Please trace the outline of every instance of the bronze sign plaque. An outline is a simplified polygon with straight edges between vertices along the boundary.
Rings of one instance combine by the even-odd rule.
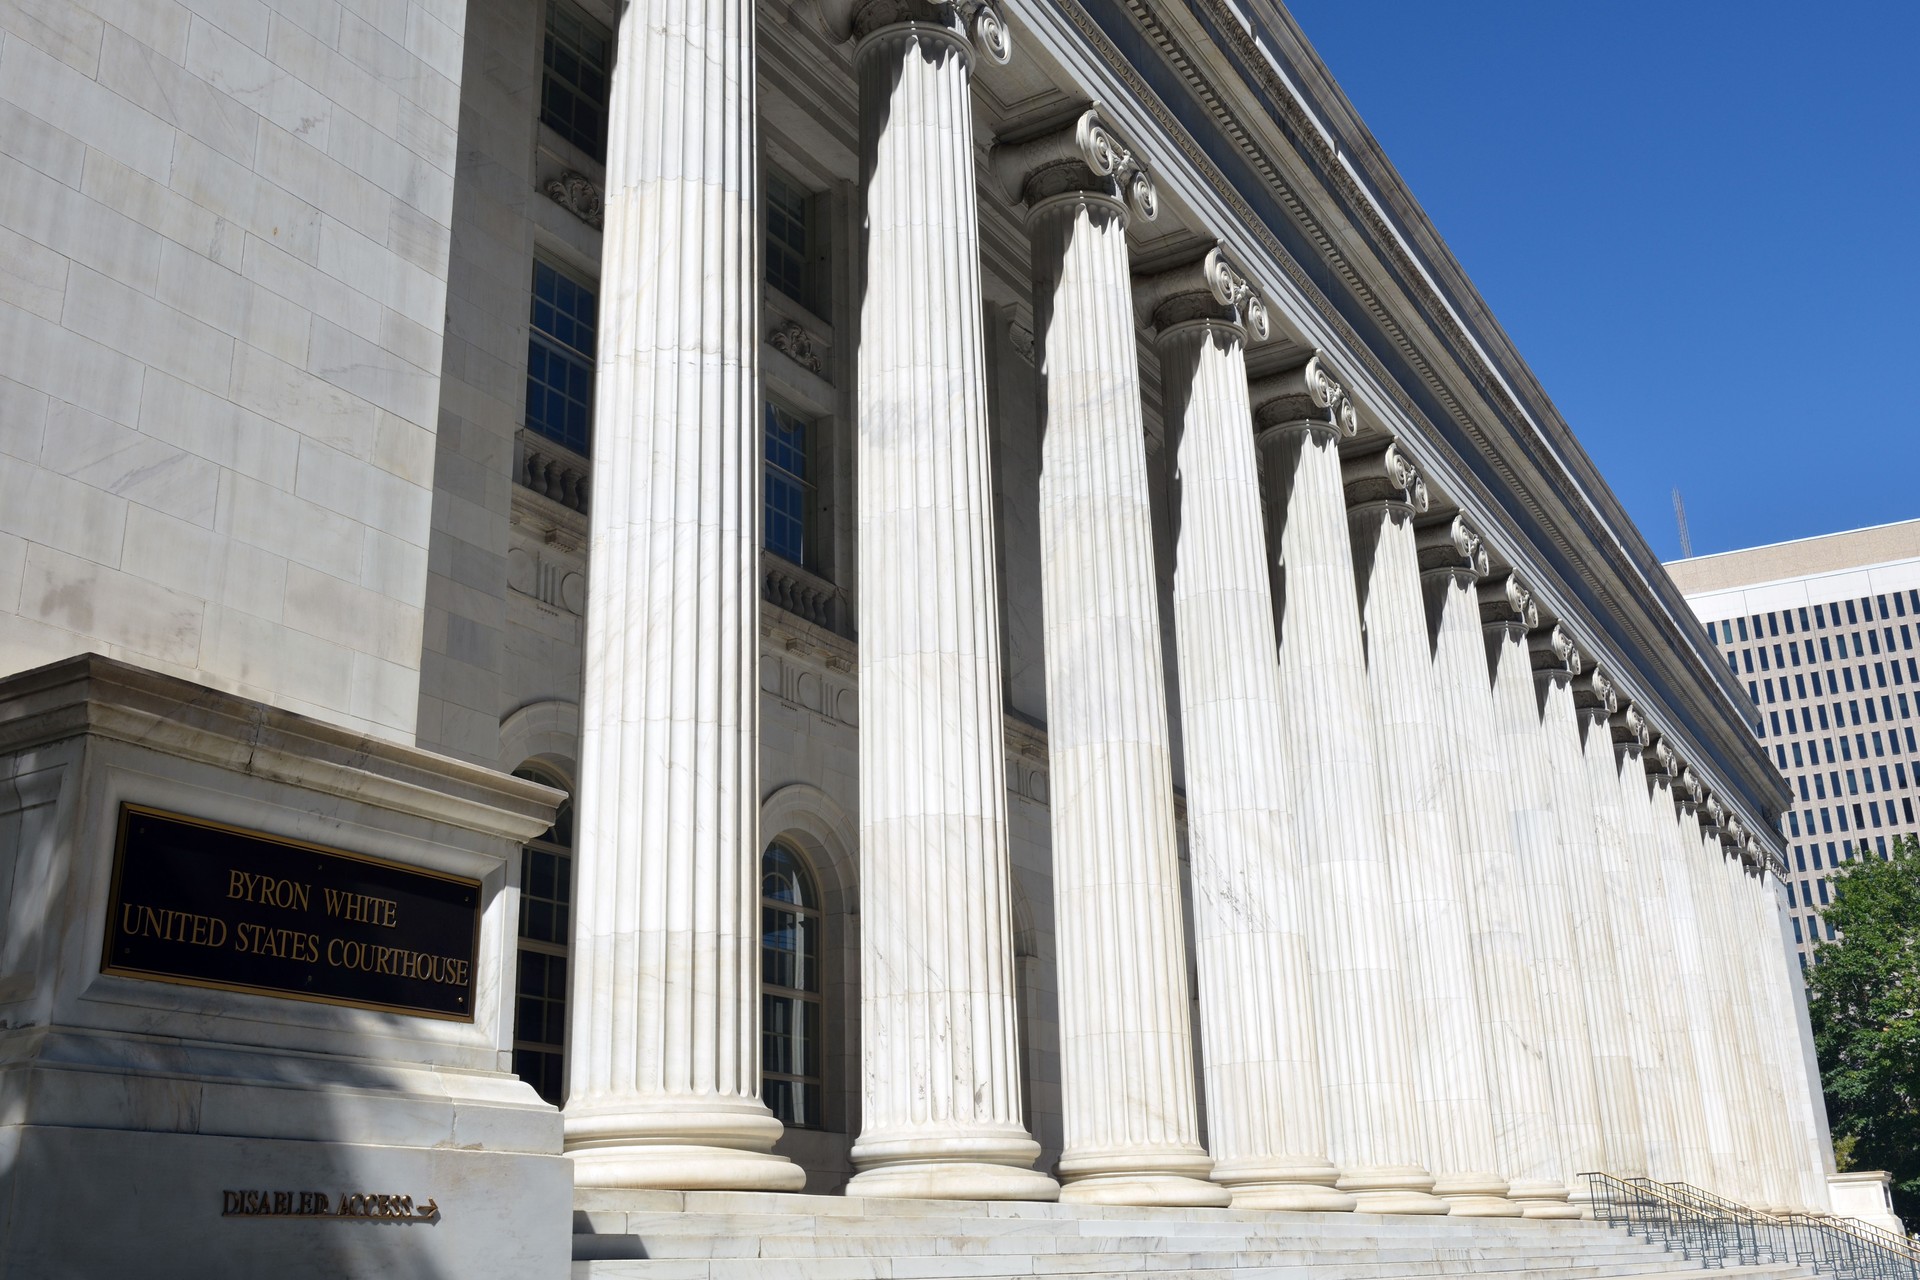
[[[482,888],[477,880],[413,868],[379,859],[127,804],[121,809],[103,967],[107,973],[471,1022]]]

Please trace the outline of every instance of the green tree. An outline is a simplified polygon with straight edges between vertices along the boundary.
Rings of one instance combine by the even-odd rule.
[[[1809,976],[1809,1009],[1836,1151],[1842,1169],[1884,1169],[1892,1172],[1895,1208],[1908,1223],[1920,1221],[1920,1054],[1920,842],[1909,836],[1895,840],[1890,857],[1884,859],[1864,846],[1832,879],[1836,897],[1823,916],[1839,932],[1836,941],[1819,943]]]

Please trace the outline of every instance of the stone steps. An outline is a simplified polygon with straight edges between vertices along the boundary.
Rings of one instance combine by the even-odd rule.
[[[1092,1280],[1415,1280],[1458,1275],[1493,1275],[1505,1280],[1643,1280],[1694,1272],[1695,1263],[1593,1222],[1130,1208],[1049,1204],[879,1200],[745,1193],[580,1192],[576,1195],[574,1280],[983,1280],[1046,1275]],[[1790,1267],[1732,1268],[1719,1275],[1750,1280],[1787,1280],[1809,1274]]]

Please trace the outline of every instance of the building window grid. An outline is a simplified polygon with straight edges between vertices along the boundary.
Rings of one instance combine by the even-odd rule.
[[[596,343],[596,293],[593,287],[571,277],[544,260],[534,260],[526,400],[526,427],[584,456],[590,452],[591,423]]]
[[[812,874],[801,855],[777,840],[766,847],[761,862],[762,952],[762,1044],[763,1100],[776,1117],[791,1128],[821,1128],[823,1121],[821,948],[822,910]]]
[[[770,401],[765,403],[763,511],[763,544],[767,550],[796,565],[807,566],[810,558],[815,487],[810,475],[810,423]]]
[[[610,33],[563,0],[552,0],[548,9],[543,58],[542,122],[595,160],[605,162],[612,46]]]
[[[529,1083],[542,1098],[557,1107],[564,1102],[572,872],[572,806],[570,800],[562,805],[552,828],[523,847],[512,1059],[514,1072]],[[558,787],[564,785],[557,779],[535,769],[515,770],[515,776]]]

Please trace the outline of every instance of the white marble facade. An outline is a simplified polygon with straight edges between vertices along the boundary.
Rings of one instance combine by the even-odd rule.
[[[1742,694],[1312,52],[1270,4],[1199,0],[1176,20],[1107,1],[815,0],[614,7],[596,0],[442,0],[367,18],[347,6],[267,0],[204,17],[160,0],[62,6],[58,21],[0,8],[0,673],[92,649],[504,771],[534,764],[578,797],[566,1140],[581,1185],[1532,1217],[1577,1215],[1586,1171],[1687,1180],[1760,1205],[1826,1208],[1824,1114],[1799,1052],[1802,1004],[1776,938],[1779,782],[1748,740]],[[760,852],[776,838],[809,864],[820,899],[818,1110],[786,1128],[762,1101]],[[592,449],[564,448],[526,428],[529,279],[538,260],[598,291]],[[604,161],[542,122],[542,39],[556,5],[613,41]],[[809,424],[806,564],[761,549],[763,402]],[[766,193],[775,180],[805,196],[807,297],[766,283]]]

